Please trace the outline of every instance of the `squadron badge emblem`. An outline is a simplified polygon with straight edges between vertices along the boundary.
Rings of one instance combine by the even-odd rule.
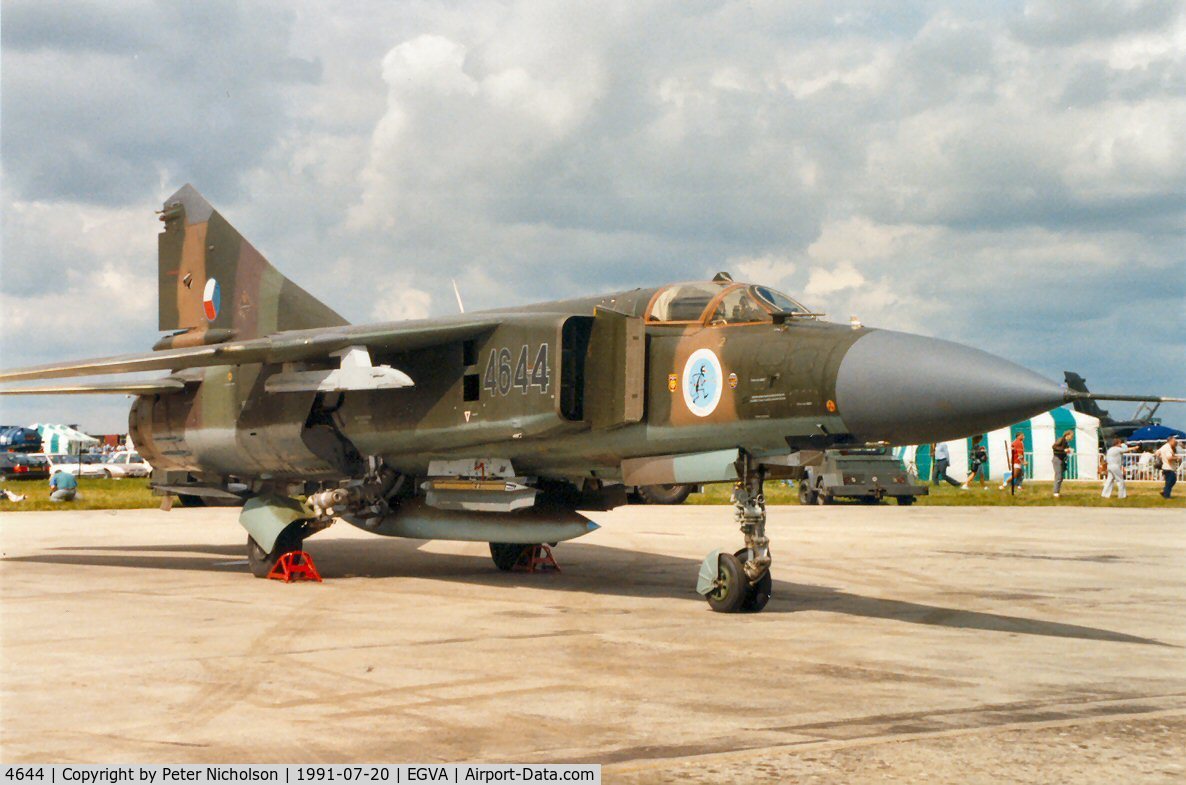
[[[698,417],[705,417],[711,414],[717,406],[721,396],[723,379],[720,363],[714,352],[709,349],[698,349],[687,359],[683,374],[683,396],[686,404],[691,412]]]

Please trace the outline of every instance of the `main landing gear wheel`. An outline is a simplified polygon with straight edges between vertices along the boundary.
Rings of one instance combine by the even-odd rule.
[[[772,580],[769,570],[772,560],[768,539],[765,534],[766,510],[763,488],[766,471],[746,454],[736,465],[740,479],[733,492],[735,518],[745,539],[745,547],[735,553],[722,553],[715,551],[702,563],[696,591],[704,596],[711,609],[717,612],[759,612],[766,606],[771,596]]]
[[[897,504],[903,506],[907,506],[912,505],[915,501],[915,496],[897,496]]]
[[[512,570],[525,549],[532,546],[526,544],[504,543],[489,542],[491,556],[499,571],[508,572]]]
[[[289,552],[301,550],[303,541],[302,533],[303,523],[298,521],[290,525],[279,535],[271,552],[266,554],[249,534],[247,541],[247,555],[250,571],[256,578],[266,578],[282,555]]]
[[[798,486],[798,498],[800,505],[814,505],[816,502],[816,495],[807,480],[801,480]]]

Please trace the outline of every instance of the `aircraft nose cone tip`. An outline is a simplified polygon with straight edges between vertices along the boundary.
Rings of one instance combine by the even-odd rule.
[[[914,444],[958,438],[1003,427],[1063,404],[1065,395],[1059,385],[1021,366],[991,354],[948,341],[892,331],[875,330],[857,340],[842,359],[837,375],[837,408],[846,425],[857,438],[868,441],[887,441],[897,444]]]

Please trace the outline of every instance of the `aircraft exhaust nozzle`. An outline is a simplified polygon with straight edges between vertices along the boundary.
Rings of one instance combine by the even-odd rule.
[[[1059,406],[1067,400],[1062,386],[1010,361],[982,351],[948,341],[887,330],[873,330],[855,342],[843,358],[837,373],[836,400],[838,413],[856,439],[901,444],[920,444],[964,437],[997,429]]]

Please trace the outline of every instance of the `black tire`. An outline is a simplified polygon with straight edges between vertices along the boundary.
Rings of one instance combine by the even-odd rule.
[[[768,568],[761,578],[756,583],[749,586],[741,610],[745,612],[759,612],[764,609],[772,594],[772,579]],[[747,549],[741,549],[734,554],[744,567],[744,561],[750,557]]]
[[[739,612],[742,608],[748,595],[749,585],[740,560],[732,554],[724,553],[719,555],[718,566],[718,574],[721,584],[705,597],[713,612],[732,613]]]
[[[670,505],[682,504],[694,490],[694,486],[682,484],[663,484],[661,485],[638,486],[637,493],[644,503]]]
[[[880,500],[875,496],[864,496],[860,498],[860,503],[867,505],[875,505],[880,504]]]
[[[524,550],[532,546],[526,544],[504,543],[489,542],[491,556],[496,566],[500,571],[507,572],[512,570],[518,561]]]
[[[178,500],[181,506],[190,508],[207,506],[204,498],[200,496],[189,494],[178,494]]]
[[[798,497],[800,505],[812,505],[816,504],[816,494],[811,488],[807,480],[803,480],[799,482],[798,493]]]
[[[915,503],[915,496],[896,496],[898,506],[909,506]]]
[[[742,606],[742,611],[755,613],[762,611],[770,600],[772,593],[772,578],[768,569],[757,582],[749,588]]]
[[[279,535],[271,552],[266,554],[249,534],[247,541],[247,555],[250,571],[256,578],[266,578],[280,558],[284,553],[301,550],[303,539],[301,535],[302,523],[298,521],[290,525]]]
[[[247,540],[246,551],[250,571],[255,578],[265,578],[274,565],[274,561],[270,561],[268,556],[249,534]]]

